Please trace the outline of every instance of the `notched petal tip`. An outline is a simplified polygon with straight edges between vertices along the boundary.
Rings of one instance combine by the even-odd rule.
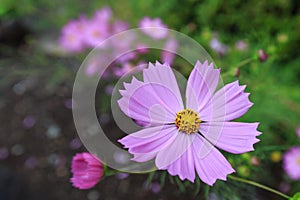
[[[155,65],[157,66],[161,66],[162,64],[158,61],[156,59]]]
[[[126,90],[121,90],[120,88],[119,93],[123,96],[124,96],[126,92]],[[118,102],[120,100],[119,98]]]
[[[187,180],[193,183],[195,182],[195,175],[192,179],[192,177],[185,177],[181,174],[178,175],[178,178],[179,176],[180,180],[185,181],[183,180]],[[171,176],[176,176],[176,175],[177,174],[173,175]],[[171,174],[171,173],[170,172],[170,174]]]
[[[246,89],[247,85],[240,85],[240,86],[243,92],[244,90],[245,92],[245,87]]]
[[[126,142],[127,138],[125,137],[116,141],[119,142],[122,146],[123,144],[123,148],[127,148],[131,147],[127,145]]]
[[[142,71],[148,70],[146,69],[151,69],[155,67],[153,63],[149,62],[148,64],[148,68],[147,68]]]
[[[257,132],[256,136],[259,136],[263,133],[259,131],[258,131]]]
[[[131,83],[123,82],[123,86],[125,89],[129,89],[128,88],[130,84]]]
[[[213,62],[209,64],[208,61],[209,60],[205,60],[202,64],[201,61],[197,60],[195,66],[197,68],[210,68],[212,63],[212,68],[213,66]]]
[[[121,143],[123,145],[122,141],[123,141],[124,138],[120,139],[118,139],[117,142]]]

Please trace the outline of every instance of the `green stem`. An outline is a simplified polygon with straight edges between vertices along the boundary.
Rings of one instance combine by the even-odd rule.
[[[155,172],[155,171],[151,172],[150,172],[146,181],[146,186],[148,189],[153,179]]]
[[[234,180],[244,183],[255,186],[268,191],[278,195],[282,197],[287,199],[291,198],[291,197],[280,192],[267,186],[261,184],[256,182],[252,181],[237,177],[230,175],[228,175],[228,177]]]
[[[256,60],[255,58],[251,57],[252,58],[248,58],[240,62],[236,65],[233,67],[228,71],[222,74],[222,78],[223,77],[233,74],[235,69],[240,68],[246,65],[247,64],[248,64],[253,61]]]
[[[237,64],[234,68],[239,68],[253,61],[254,59],[255,61],[255,59],[251,57],[251,58],[246,59]]]

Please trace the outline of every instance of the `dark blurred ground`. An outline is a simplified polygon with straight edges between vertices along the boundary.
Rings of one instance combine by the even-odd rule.
[[[127,178],[120,176],[107,177],[96,187],[89,191],[83,191],[73,188],[69,180],[71,176],[70,169],[70,163],[73,155],[78,152],[85,151],[84,147],[80,146],[78,142],[73,122],[71,109],[68,104],[71,93],[71,88],[67,86],[63,85],[58,86],[55,91],[49,91],[42,78],[37,78],[31,81],[31,86],[22,92],[19,84],[24,82],[24,80],[20,80],[1,91],[0,126],[0,199],[3,200],[68,200],[80,200],[87,199],[91,200],[102,199],[108,200],[129,199],[194,199],[192,193],[180,193],[176,185],[167,182],[162,192],[156,181],[151,189],[146,189],[145,182],[148,176],[146,175],[131,175]],[[28,123],[28,119],[35,119],[35,123]],[[109,129],[114,130],[113,125],[107,125]],[[23,120],[27,119],[27,124]]]

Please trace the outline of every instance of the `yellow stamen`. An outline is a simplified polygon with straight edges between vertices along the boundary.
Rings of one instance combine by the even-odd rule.
[[[199,115],[194,111],[190,109],[185,109],[176,113],[175,123],[179,131],[185,132],[187,134],[198,132],[198,130],[200,126],[201,121]]]
[[[300,158],[297,158],[297,161],[296,161],[299,166],[300,166]]]

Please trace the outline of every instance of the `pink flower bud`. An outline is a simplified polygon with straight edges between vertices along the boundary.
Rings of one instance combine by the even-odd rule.
[[[260,49],[258,52],[258,57],[260,61],[260,62],[264,62],[268,59],[268,55],[264,50]]]
[[[95,186],[100,180],[103,175],[104,169],[103,170],[103,165],[100,160],[99,161],[96,157],[89,153],[79,153],[74,156],[72,161],[71,170],[73,174],[73,176],[70,181],[72,182],[73,186],[79,189],[89,189]]]

